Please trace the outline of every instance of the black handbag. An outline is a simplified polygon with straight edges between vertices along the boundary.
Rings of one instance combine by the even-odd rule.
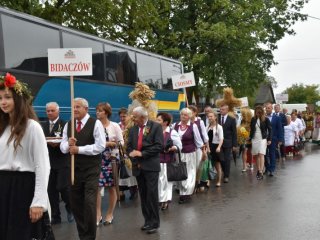
[[[46,211],[47,212],[43,212],[43,214],[42,218],[35,223],[32,224],[32,239],[37,240],[55,240],[55,237],[53,233],[52,229],[48,212]]]
[[[128,172],[127,166],[126,166],[124,161],[121,161],[119,167],[119,175],[120,179],[126,179],[130,177],[129,170]]]
[[[120,143],[122,142],[118,142],[119,154],[120,158],[119,169],[119,175],[120,179],[126,179],[130,177],[129,171],[125,163],[125,156],[122,144]]]
[[[175,162],[167,163],[167,177],[168,181],[182,181],[187,179],[188,177],[186,163],[181,161],[180,149],[179,151],[179,148],[177,152],[178,158],[178,162]]]

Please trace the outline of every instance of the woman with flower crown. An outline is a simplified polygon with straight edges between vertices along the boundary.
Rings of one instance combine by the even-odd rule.
[[[31,103],[32,98],[30,92],[25,84],[15,79],[13,75],[8,74],[4,77],[0,77],[0,147],[1,151],[0,166],[0,228],[0,239],[5,240],[29,240],[33,238],[40,239],[40,235],[34,235],[42,222],[44,213],[47,209],[48,205],[47,187],[50,169],[49,158],[46,141],[43,131],[32,108]]]

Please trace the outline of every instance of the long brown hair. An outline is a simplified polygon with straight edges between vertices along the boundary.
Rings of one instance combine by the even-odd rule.
[[[216,132],[217,134],[218,124],[218,117],[217,113],[213,112],[215,111],[211,111],[207,114],[210,115],[208,114],[213,114],[215,117],[215,124]],[[211,127],[212,125],[210,121],[209,122],[209,126],[207,127]]]
[[[265,120],[265,112],[262,106],[258,105],[260,106],[256,106],[254,114],[254,116],[256,119],[260,119],[261,122],[264,122]]]
[[[12,93],[14,104],[14,108],[13,113],[10,118],[9,113],[4,113],[0,108],[0,137],[2,136],[6,128],[10,125],[11,129],[11,133],[7,143],[8,145],[12,141],[14,141],[14,148],[16,152],[18,146],[21,146],[20,143],[26,131],[28,120],[31,119],[38,121],[38,119],[33,109],[32,104],[30,97],[24,94],[20,95],[15,92],[12,88],[6,88]],[[6,90],[5,85],[0,85],[0,90]]]

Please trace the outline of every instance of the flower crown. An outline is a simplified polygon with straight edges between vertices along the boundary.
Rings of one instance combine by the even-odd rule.
[[[28,98],[32,98],[31,93],[26,83],[21,82],[17,80],[16,80],[15,76],[12,75],[8,73],[7,72],[5,76],[0,76],[0,86],[4,85],[6,89],[10,89],[9,88],[15,91],[18,95],[23,96],[23,95],[27,97]]]

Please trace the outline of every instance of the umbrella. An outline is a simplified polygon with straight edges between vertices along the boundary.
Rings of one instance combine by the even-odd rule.
[[[236,151],[232,151],[233,159],[236,167],[237,153]]]

